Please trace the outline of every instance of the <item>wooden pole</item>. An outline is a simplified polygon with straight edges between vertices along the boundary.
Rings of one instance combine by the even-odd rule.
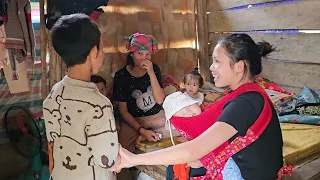
[[[40,54],[42,71],[41,74],[41,89],[42,99],[44,99],[46,98],[48,94],[47,77],[47,66],[46,61],[47,43],[47,36],[45,24],[44,13],[44,8],[45,0],[41,0],[39,1],[40,9]]]
[[[210,76],[209,67],[210,66],[208,52],[208,32],[206,6],[207,8],[207,1],[205,0],[197,0],[197,6],[196,4],[197,12],[197,16],[196,14],[197,20],[197,29],[199,49],[198,57],[199,57],[200,72],[205,81],[209,81],[210,80]]]
[[[48,39],[48,43],[49,59],[49,66],[50,70],[49,77],[49,87],[52,88],[55,84],[61,80],[64,75],[63,73],[66,68],[62,67],[64,66],[64,64],[60,56],[57,54],[52,45],[51,37],[49,35]]]
[[[49,59],[49,66],[50,70],[49,77],[49,88],[52,88],[53,86],[56,82],[56,70],[57,60],[57,56],[54,49],[53,48],[52,44],[51,43],[51,39],[49,35],[48,39],[48,43]]]

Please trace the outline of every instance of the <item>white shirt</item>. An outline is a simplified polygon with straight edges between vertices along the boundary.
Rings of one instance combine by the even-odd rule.
[[[199,92],[196,94],[198,94],[198,98],[194,98],[190,96],[189,95],[187,92],[184,92],[185,95],[191,97],[194,101],[198,101],[198,105],[200,106],[203,102],[204,100],[204,94]]]

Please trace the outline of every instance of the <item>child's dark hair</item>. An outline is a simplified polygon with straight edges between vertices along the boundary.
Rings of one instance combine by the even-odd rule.
[[[95,45],[99,50],[100,38],[101,34],[98,27],[87,15],[83,14],[73,14],[69,15],[65,15],[60,18],[51,29],[52,44],[54,49],[58,53],[65,63],[67,67],[71,67],[75,65],[82,64],[86,62],[87,57],[92,49]]]
[[[245,73],[249,70],[251,78],[261,73],[262,71],[262,57],[266,57],[271,52],[275,51],[275,48],[267,42],[263,41],[264,42],[259,42],[256,44],[250,36],[246,34],[231,34],[226,37],[218,42],[227,52],[229,57],[232,59],[233,63],[239,62],[241,60],[246,60],[245,65],[249,67],[245,68]]]
[[[105,86],[106,88],[107,83],[106,85],[106,80],[100,76],[96,75],[91,75],[91,82],[92,82],[96,84],[102,82]]]
[[[198,70],[200,68],[196,67],[195,66],[194,70],[188,73],[184,76],[184,84],[186,84],[187,79],[190,75],[192,79],[193,77],[197,78],[199,81],[199,86],[200,88],[203,87],[204,83],[203,77],[201,75]]]

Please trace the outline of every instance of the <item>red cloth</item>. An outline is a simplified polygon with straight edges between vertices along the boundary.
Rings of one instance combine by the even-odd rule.
[[[286,90],[282,88],[277,84],[276,83],[264,78],[260,77],[256,77],[254,81],[259,84],[262,88],[276,91],[286,94],[291,95],[295,95],[294,93],[286,91]]]
[[[93,11],[89,16],[92,21],[96,21],[98,18],[103,12],[95,11]]]
[[[164,88],[171,85],[171,86],[175,87],[178,92],[180,89],[179,85],[178,84],[174,78],[170,75],[163,75],[162,78],[162,82],[163,88]]]
[[[174,174],[174,180],[189,180],[190,167],[187,167],[187,164],[178,164],[173,166]]]

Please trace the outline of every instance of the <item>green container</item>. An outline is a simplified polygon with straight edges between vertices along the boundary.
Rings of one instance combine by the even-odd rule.
[[[46,130],[45,126],[45,122],[43,118],[39,118],[37,122],[36,120],[39,129],[40,131],[40,132],[41,137],[44,133],[45,135]]]

